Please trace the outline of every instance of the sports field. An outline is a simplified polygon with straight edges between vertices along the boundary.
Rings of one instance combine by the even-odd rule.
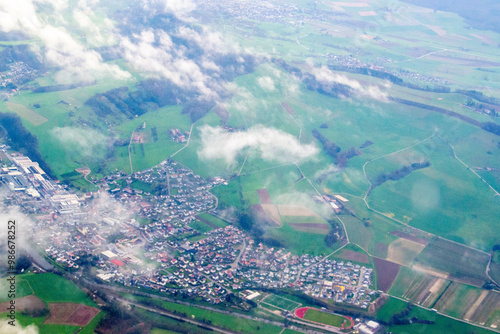
[[[306,307],[308,308],[303,308],[296,310],[295,315],[300,318],[303,319],[323,324],[335,327],[342,328],[348,328],[352,327],[353,323],[352,319],[346,317],[331,313],[323,312],[319,310],[312,308]]]
[[[302,304],[299,303],[286,298],[281,297],[273,294],[271,294],[259,303],[270,305],[279,309],[285,310],[291,312],[302,305]]]

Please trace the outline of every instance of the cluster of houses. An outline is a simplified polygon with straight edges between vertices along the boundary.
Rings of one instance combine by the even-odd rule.
[[[394,63],[394,59],[379,57],[375,63],[366,63],[350,55],[349,56],[333,54],[327,54],[330,63],[353,69],[366,68],[390,74],[398,77],[421,81],[443,85],[451,85],[453,82],[443,78],[421,74],[419,73],[406,70],[401,70],[398,66],[397,70],[386,66]],[[375,40],[379,42],[384,42],[384,40],[378,39],[375,36]]]
[[[190,134],[189,131],[185,131],[184,133],[180,130],[176,128],[172,129],[171,128],[168,132],[171,137],[172,140],[176,142],[181,143],[187,142],[188,139]]]
[[[23,62],[20,61],[9,64],[9,70],[4,72],[0,72],[0,98],[4,99],[9,97],[17,92],[17,86],[21,85],[32,80],[38,76],[38,70],[32,68]]]
[[[11,190],[6,199],[7,204],[18,204],[25,212],[33,214],[35,221],[29,228],[36,249],[44,249],[47,257],[54,264],[79,273],[90,265],[97,269],[96,279],[178,295],[200,297],[213,303],[220,303],[228,293],[247,289],[291,287],[316,297],[366,308],[370,301],[372,281],[372,269],[319,256],[295,255],[288,251],[255,243],[251,237],[233,225],[235,218],[226,220],[225,227],[219,227],[199,217],[200,213],[208,211],[217,216],[216,199],[208,190],[227,181],[221,178],[205,180],[177,162],[168,160],[151,169],[130,176],[121,174],[109,176],[100,181],[100,190],[94,193],[78,195],[66,187],[50,179],[36,163],[21,154],[3,152],[10,162],[1,169],[0,178]],[[340,204],[347,199],[340,197],[326,197],[327,202]],[[150,184],[150,191],[134,189],[138,181],[142,186]],[[162,189],[160,193],[153,193],[155,183]]]

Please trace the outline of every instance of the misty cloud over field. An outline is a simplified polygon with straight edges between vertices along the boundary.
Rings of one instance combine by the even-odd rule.
[[[277,129],[267,127],[260,125],[254,126],[245,131],[229,132],[220,127],[213,127],[206,125],[200,128],[202,144],[202,148],[198,152],[199,157],[203,159],[224,159],[227,163],[231,163],[235,162],[236,158],[243,150],[250,149],[258,154],[260,158],[270,161],[277,161],[283,163],[291,163],[303,159],[312,157],[319,152],[319,148],[313,144],[301,144],[293,135]]]
[[[364,97],[368,97],[383,102],[388,102],[388,93],[381,90],[378,86],[372,85],[364,85],[356,80],[349,78],[345,75],[337,74],[333,72],[325,66],[320,67],[322,68],[312,68],[312,73],[319,82],[323,84],[331,84],[336,83],[345,85],[353,89],[356,94]],[[390,86],[388,83],[384,88],[389,88]]]
[[[263,77],[261,77],[257,79],[257,81],[260,87],[266,91],[271,92],[275,90],[275,87],[273,79],[267,76]]]
[[[91,156],[98,149],[102,149],[106,147],[107,137],[97,131],[92,129],[71,127],[56,127],[51,130],[52,135],[57,139],[63,143],[67,150],[77,150],[79,154],[86,156]]]

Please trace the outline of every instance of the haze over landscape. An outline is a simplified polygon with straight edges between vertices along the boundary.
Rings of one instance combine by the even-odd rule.
[[[351,1],[285,0],[240,1],[178,0],[23,0],[0,2],[0,243],[5,255],[0,256],[0,333],[492,333],[500,331],[500,30],[497,19],[500,9],[496,1],[356,0]]]

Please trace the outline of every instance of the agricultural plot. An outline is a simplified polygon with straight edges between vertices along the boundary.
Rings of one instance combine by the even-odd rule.
[[[414,271],[406,267],[402,267],[397,277],[390,290],[390,294],[410,300],[411,302],[431,308],[451,282],[427,274]]]
[[[483,325],[491,326],[496,329],[500,323],[500,294],[496,291],[485,291],[483,290],[480,296],[474,303],[464,316],[464,319]]]
[[[440,238],[436,238],[430,242],[428,246],[422,251],[416,259],[416,263],[436,269],[443,272],[449,273],[449,277],[470,284],[481,286],[487,279],[485,272],[489,259],[489,255],[485,253]]]
[[[34,294],[33,293],[33,291],[27,281],[19,279],[19,276],[16,282],[16,298],[20,298]],[[7,294],[1,294],[0,297],[0,303],[2,302],[9,301]],[[0,285],[0,289],[8,289],[6,284],[8,284],[2,281]]]
[[[281,297],[273,294],[271,294],[259,303],[270,305],[279,309],[284,310],[291,312],[301,306],[302,304],[299,303],[286,298]]]
[[[85,305],[80,304],[68,303],[49,303],[50,317],[44,322],[47,324],[60,324],[76,326],[80,326],[82,327],[88,325],[90,322],[100,311],[99,309]]]
[[[27,281],[33,290],[34,294],[44,302],[47,303],[52,303],[69,302],[83,304],[90,306],[95,306],[95,303],[72,282],[52,273],[45,273],[43,274],[32,274],[20,275],[21,278]]]
[[[272,204],[272,202],[268,192],[266,189],[258,189],[257,192],[259,196],[261,205],[262,204]]]
[[[418,243],[425,246],[429,243],[428,242],[427,240],[413,235],[408,233],[396,230],[391,232],[392,235],[402,238]]]
[[[408,319],[414,317],[415,317],[421,320],[428,320],[432,322],[431,324],[422,324],[414,323],[407,325],[394,325],[389,327],[389,330],[393,333],[428,333],[432,334],[453,333],[469,333],[484,334],[493,333],[489,330],[478,327],[440,315],[435,312],[417,307],[413,307],[407,317]],[[405,310],[407,306],[406,302],[390,297],[385,303],[377,312],[377,319],[387,322],[391,320],[392,316]]]
[[[284,223],[286,223],[294,229],[298,231],[309,232],[309,233],[328,234],[330,229],[330,225],[322,218],[318,216],[283,216],[281,218]]]
[[[451,284],[438,301],[435,303],[434,308],[445,314],[462,319],[464,318],[472,307],[477,308],[476,302],[481,296],[483,290],[467,285],[456,282],[452,282]],[[472,316],[472,314],[468,314],[468,318]]]
[[[271,220],[274,224],[278,226],[282,226],[282,223],[279,211],[276,205],[272,204],[261,204],[260,206],[266,217]]]
[[[203,213],[195,217],[199,220],[214,228],[223,228],[229,225],[227,222],[217,217],[207,213]]]
[[[343,259],[344,260],[356,262],[360,263],[369,264],[370,262],[369,256],[367,254],[359,252],[344,248],[344,249],[341,250],[340,254],[334,256],[337,258]]]
[[[206,223],[199,220],[196,220],[188,225],[200,233],[205,233],[213,230],[215,228],[211,226],[210,226]]]
[[[388,181],[372,190],[368,199],[370,206],[379,211],[393,214],[394,218],[418,228],[461,243],[479,245],[483,249],[489,249],[494,242],[493,238],[495,226],[493,215],[499,216],[500,212],[500,204],[492,197],[493,193],[481,180],[455,159],[448,144],[436,137],[418,146],[421,152],[425,153],[431,165],[426,168],[417,170],[397,181]],[[466,125],[461,125],[462,131],[466,131]],[[440,220],[440,224],[431,223]]]
[[[29,295],[31,296],[27,296],[15,299],[15,306],[17,311],[23,311],[28,313],[28,314],[46,309],[45,303],[37,297],[33,295]],[[10,301],[0,303],[0,309],[5,311],[10,304]]]
[[[6,102],[7,107],[10,111],[15,113],[35,126],[41,125],[41,124],[45,123],[48,119],[37,113],[29,109],[25,106],[24,105],[10,102]]]
[[[377,275],[377,283],[378,289],[385,292],[389,291],[389,290],[397,276],[401,266],[393,262],[387,261],[376,257],[372,257],[374,262]]]
[[[279,228],[271,228],[267,229],[264,235],[264,238],[269,238],[277,241],[284,247],[290,250],[294,254],[300,255],[307,254],[317,255],[331,253],[334,249],[339,247],[339,243],[334,244],[331,248],[326,246],[325,241],[325,235],[321,234],[297,231],[287,224],[285,224]]]
[[[388,247],[388,254],[386,260],[397,263],[403,265],[410,265],[413,261],[420,253],[425,247],[425,246],[419,243],[403,238],[399,238],[391,243]]]
[[[278,205],[278,209],[281,216],[294,216],[315,217],[319,217],[317,216],[319,215],[312,211],[308,208],[304,206],[292,205]]]

